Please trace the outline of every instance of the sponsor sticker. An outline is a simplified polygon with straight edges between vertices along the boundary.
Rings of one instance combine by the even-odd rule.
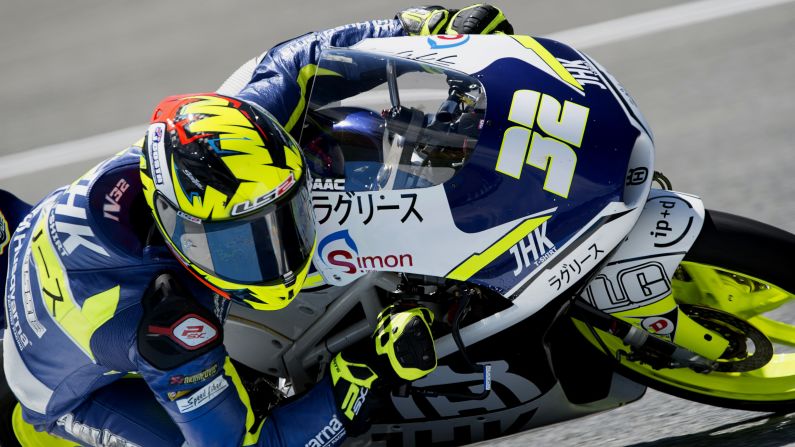
[[[161,165],[161,156],[165,156],[165,151],[163,142],[163,138],[165,130],[165,124],[159,123],[150,126],[149,131],[149,155],[153,179],[157,185],[164,185],[163,171]]]
[[[410,219],[419,222],[425,221],[422,215],[416,208],[418,197],[418,193],[408,193],[396,195],[389,195],[378,193],[361,193],[347,192],[342,194],[329,192],[324,194],[315,190],[312,199],[314,212],[319,224],[323,224],[331,218],[341,225],[349,220],[367,225],[375,219],[382,218],[398,219],[402,224]]]
[[[413,256],[408,253],[383,253],[376,255],[360,255],[355,242],[346,229],[327,235],[318,245],[318,251],[326,265],[342,273],[349,274],[377,270],[400,269],[414,266]]]
[[[229,384],[223,376],[218,376],[217,378],[188,397],[174,401],[182,414],[193,411],[203,406],[211,401],[229,387]]]
[[[26,252],[24,256],[22,266],[22,298],[26,319],[29,325],[39,339],[41,339],[46,332],[46,328],[39,320],[36,312],[33,295],[31,288],[30,271],[30,252]]]
[[[649,332],[653,334],[662,335],[670,335],[674,330],[675,326],[673,322],[669,319],[664,317],[656,316],[654,317],[645,318],[641,323],[642,327]]]
[[[63,428],[63,430],[86,445],[94,447],[106,447],[110,446],[119,447],[140,447],[139,445],[131,442],[119,435],[114,433],[108,429],[91,426],[84,422],[77,421],[72,413],[69,413],[60,417],[57,421],[57,425]]]
[[[108,219],[110,219],[119,222],[119,215],[121,208],[121,200],[130,185],[124,178],[121,177],[110,192],[105,195],[105,201],[103,205],[103,216]]]
[[[194,390],[184,390],[182,391],[168,392],[167,395],[170,401],[173,401],[182,397],[188,394]]]
[[[305,447],[323,447],[331,445],[335,445],[342,439],[340,438],[346,434],[343,426],[335,414],[331,419],[326,426],[321,429],[318,433],[305,444]]]
[[[217,373],[218,369],[218,364],[214,364],[206,369],[198,373],[190,375],[175,375],[170,378],[170,384],[175,385],[194,384],[208,379]]]
[[[665,248],[673,246],[677,244],[685,238],[693,226],[695,215],[692,205],[683,199],[673,196],[651,198],[647,206],[658,206],[658,212],[654,220],[654,225],[649,234],[654,238],[654,246],[660,248]]]
[[[10,240],[10,232],[8,224],[6,219],[1,210],[0,212],[0,255],[2,255],[6,246],[7,246]]]
[[[8,279],[5,290],[7,318],[7,327],[12,333],[15,341],[20,351],[24,350],[28,346],[32,344],[30,340],[23,330],[20,320],[16,297],[17,293],[17,287],[18,275],[12,273]],[[30,255],[29,246],[26,249],[25,254],[21,254],[26,235],[26,231],[30,228],[33,214],[29,214],[19,225],[13,238],[14,243],[12,246],[9,258],[9,268],[11,272],[16,272],[19,265],[20,255],[24,257]]]
[[[315,178],[312,183],[312,191],[345,191],[345,179],[339,178]]]
[[[607,90],[607,88],[597,73],[597,70],[584,60],[568,60],[560,58],[556,58],[572,76],[575,79],[583,86],[592,85],[596,86],[603,90]]]
[[[426,39],[431,49],[436,49],[451,48],[460,46],[466,44],[470,39],[469,35],[456,34],[458,35],[440,35],[430,36]]]
[[[660,262],[650,262],[642,265],[635,266],[622,270],[618,275],[619,284],[624,296],[629,297],[630,301],[634,303],[653,302],[669,294],[671,289],[669,279],[664,267]]]
[[[648,168],[640,166],[640,167],[632,168],[628,170],[626,178],[626,186],[634,186],[641,185],[645,183],[648,177]]]
[[[547,222],[545,221],[541,226],[535,229],[518,243],[510,248],[509,252],[515,257],[516,267],[513,271],[513,276],[519,276],[525,269],[537,267],[550,258],[557,250],[555,245],[546,235]]]
[[[170,328],[150,325],[148,331],[152,334],[164,335],[183,347],[189,350],[196,350],[208,344],[217,338],[218,332],[215,326],[198,315],[194,314],[188,314],[181,319]]]
[[[174,328],[173,332],[174,337],[186,345],[191,347],[195,347],[204,343],[214,338],[217,332],[210,324],[198,318],[192,317],[183,321]]]

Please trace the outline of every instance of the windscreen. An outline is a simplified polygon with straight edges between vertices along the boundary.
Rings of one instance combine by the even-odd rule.
[[[451,70],[410,60],[351,50],[328,50],[322,55],[309,102],[309,108],[300,141],[315,179],[315,186],[352,191],[423,188],[440,184],[451,178],[467,161],[477,143],[485,114],[486,100],[482,85],[473,77]]]

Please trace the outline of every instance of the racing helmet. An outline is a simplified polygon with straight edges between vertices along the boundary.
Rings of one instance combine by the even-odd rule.
[[[316,233],[304,160],[296,142],[267,111],[256,105],[214,93],[166,97],[155,108],[144,142],[140,169],[145,199],[153,213],[156,225],[172,252],[200,281],[220,295],[246,306],[262,310],[277,310],[288,305],[301,288],[309,269],[316,244]]]

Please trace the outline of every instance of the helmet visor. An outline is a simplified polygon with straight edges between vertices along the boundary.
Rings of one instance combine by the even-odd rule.
[[[309,195],[305,182],[301,182],[293,193],[249,215],[223,221],[204,221],[182,212],[161,195],[155,195],[155,209],[164,231],[174,247],[189,261],[205,272],[220,279],[237,284],[260,284],[278,281],[290,282],[295,272],[300,271],[311,254],[315,237],[314,223]]]

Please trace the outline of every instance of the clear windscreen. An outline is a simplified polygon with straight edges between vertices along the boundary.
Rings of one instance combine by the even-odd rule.
[[[485,114],[486,100],[482,85],[473,77],[447,69],[414,61],[358,51],[357,50],[326,50],[321,58],[309,101],[309,109],[301,135],[300,142],[317,182],[350,191],[423,188],[440,184],[451,178],[467,161],[477,143]],[[329,179],[337,179],[336,183],[328,183]]]

